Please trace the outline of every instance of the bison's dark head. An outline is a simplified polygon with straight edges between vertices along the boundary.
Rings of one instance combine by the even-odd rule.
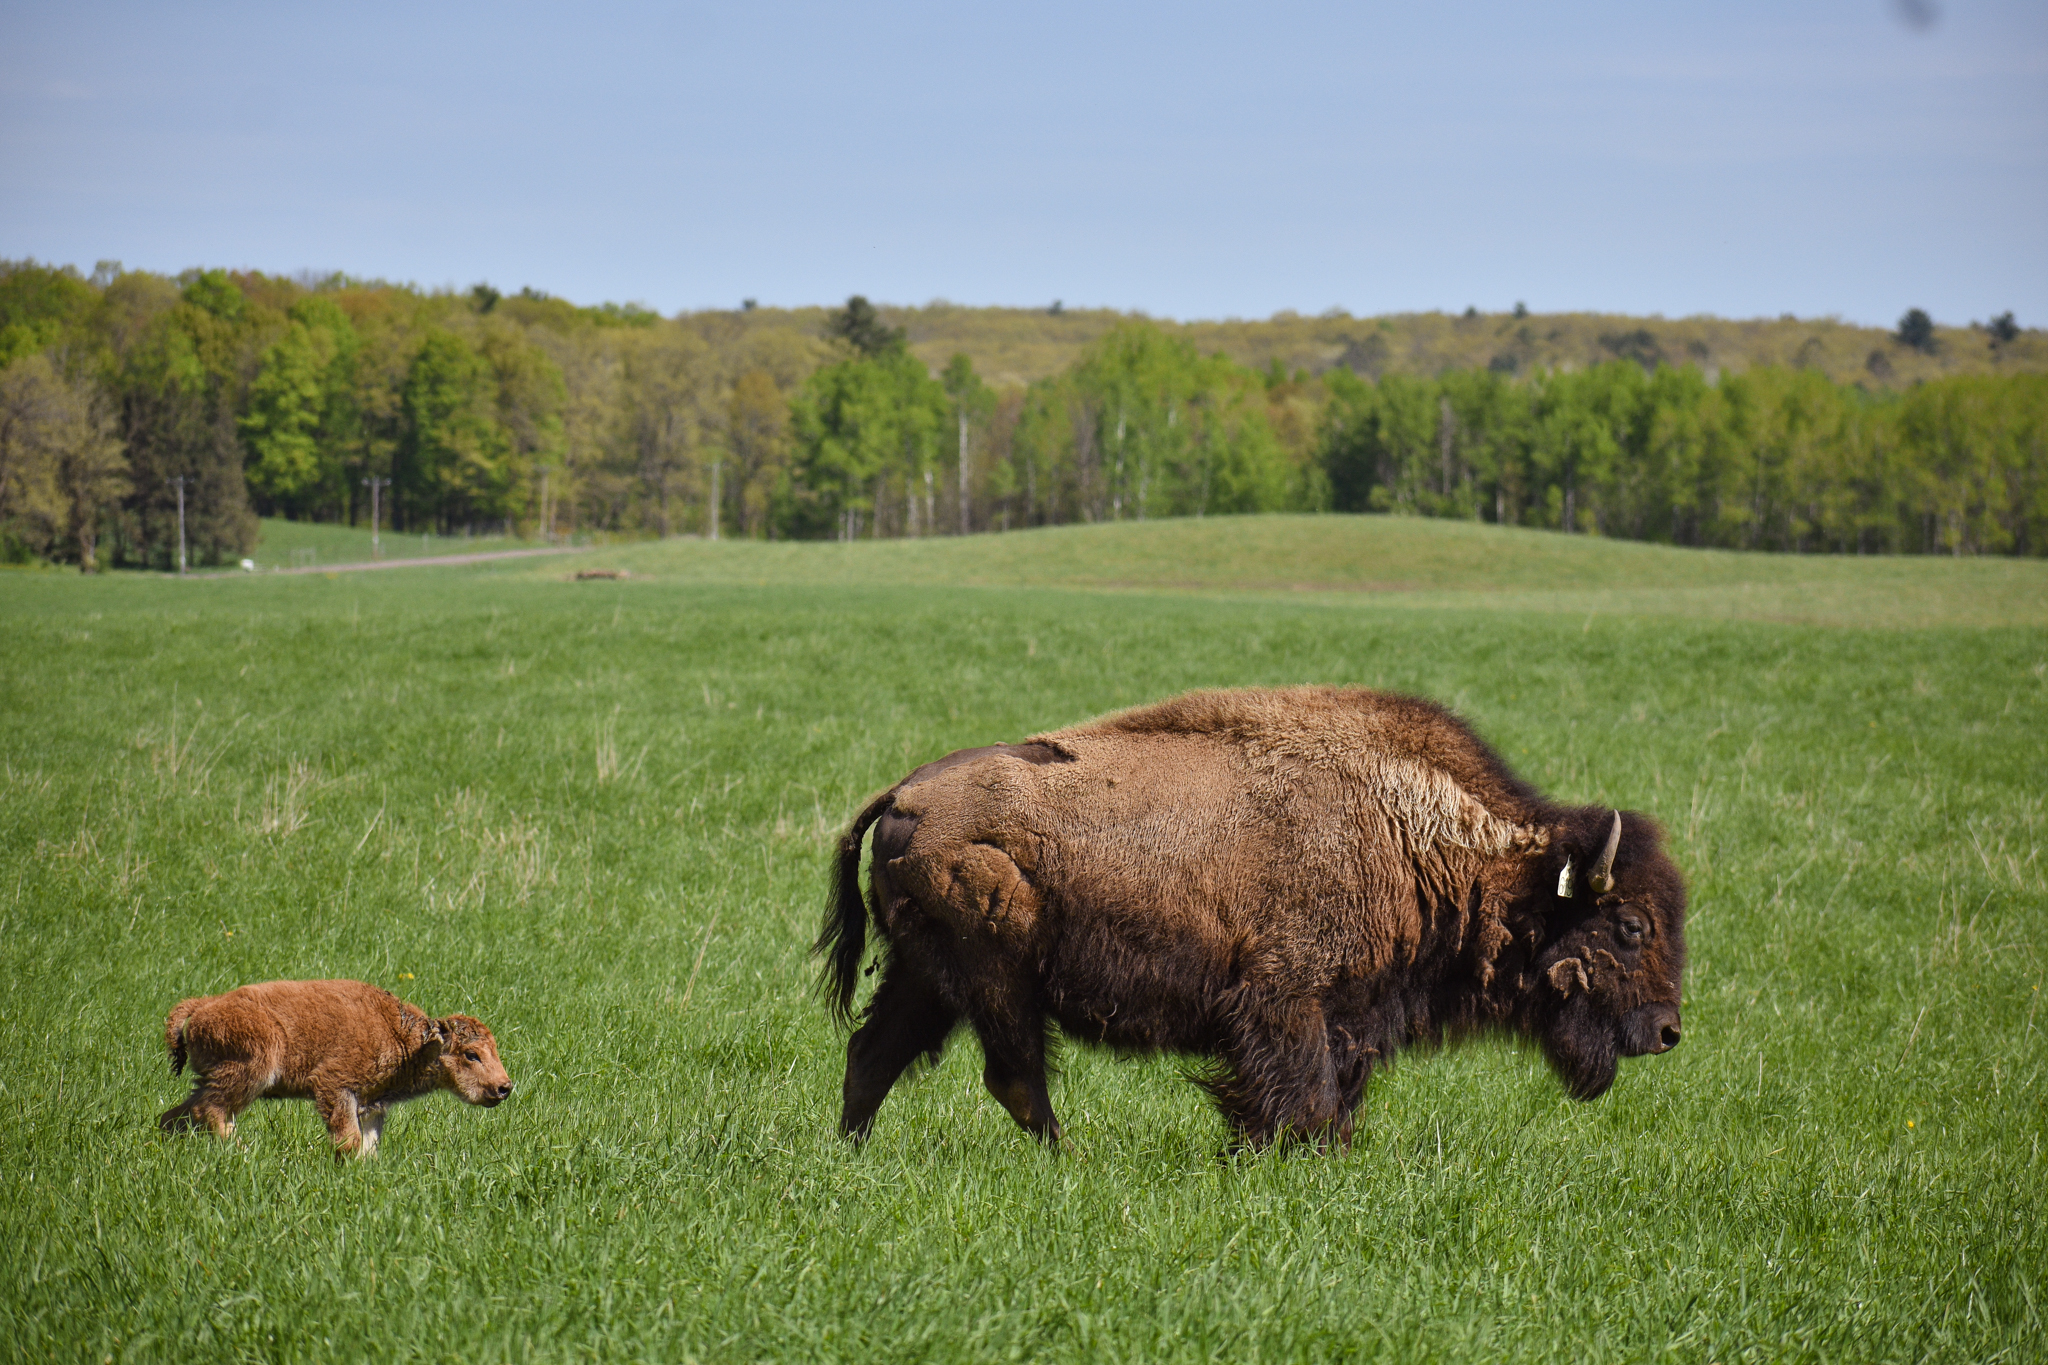
[[[1619,1057],[1668,1051],[1681,1040],[1680,997],[1684,950],[1685,890],[1678,871],[1660,848],[1661,833],[1653,821],[1640,815],[1585,807],[1568,817],[1552,842],[1543,898],[1546,902],[1544,942],[1535,957],[1535,1027],[1547,1055],[1568,1090],[1580,1099],[1595,1099],[1613,1084]]]

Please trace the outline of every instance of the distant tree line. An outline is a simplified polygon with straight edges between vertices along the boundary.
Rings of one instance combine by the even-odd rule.
[[[221,562],[251,549],[259,514],[367,525],[373,480],[387,528],[445,533],[474,527],[556,537],[582,532],[840,539],[955,534],[1060,523],[1287,510],[1371,511],[1464,518],[1682,544],[1799,551],[2040,554],[2048,550],[2048,375],[2000,373],[1937,377],[1898,393],[1833,382],[1816,369],[1763,367],[1715,375],[1652,355],[1519,375],[1496,365],[1419,377],[1341,365],[1321,373],[1249,368],[1140,318],[1116,323],[1063,371],[1028,385],[992,390],[964,354],[929,368],[868,302],[856,297],[819,327],[796,327],[752,309],[664,318],[632,306],[579,307],[536,293],[426,291],[383,283],[195,270],[175,279],[105,264],[94,271],[0,262],[0,553],[80,564],[173,565],[179,498],[195,562]]]
[[[1391,376],[1369,385],[1341,372],[1329,375],[1321,452],[1337,508],[1452,516],[1686,545],[1793,551],[2041,554],[2048,549],[2048,375],[1957,376],[1875,395],[1808,370],[1761,368],[1708,380],[1699,370],[1614,363],[1512,383],[1486,371],[1449,372],[1432,381]]]

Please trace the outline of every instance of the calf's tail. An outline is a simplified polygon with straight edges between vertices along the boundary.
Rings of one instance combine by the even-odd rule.
[[[166,1021],[165,1040],[170,1059],[172,1075],[180,1074],[186,1064],[187,1054],[184,1032],[186,1022],[205,998],[189,998],[180,1001],[173,1007]]]
[[[826,958],[818,987],[836,1021],[848,1023],[865,948],[869,909],[859,881],[863,843],[868,829],[889,806],[896,792],[893,788],[869,801],[840,838],[836,852],[832,893],[812,953]]]

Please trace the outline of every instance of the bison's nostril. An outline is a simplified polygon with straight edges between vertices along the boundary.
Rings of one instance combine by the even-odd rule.
[[[1664,1049],[1668,1050],[1678,1045],[1681,1037],[1681,1029],[1675,1024],[1668,1024],[1661,1030],[1661,1041]]]
[[[497,1086],[496,1091],[497,1095],[501,1098],[509,1096],[512,1091],[513,1087],[510,1081]],[[1668,1029],[1667,1032],[1673,1032]]]

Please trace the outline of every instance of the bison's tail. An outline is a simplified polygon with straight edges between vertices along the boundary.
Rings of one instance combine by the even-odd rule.
[[[186,1023],[190,1016],[202,1002],[204,998],[189,998],[180,1001],[173,1007],[166,1021],[165,1032],[165,1042],[169,1055],[172,1074],[177,1076],[183,1069],[188,1058],[184,1033]]]
[[[849,1020],[866,944],[868,908],[859,880],[863,843],[868,829],[888,807],[895,794],[893,788],[870,801],[841,836],[836,851],[833,887],[813,953],[826,959],[818,987],[835,1019],[843,1024]]]

